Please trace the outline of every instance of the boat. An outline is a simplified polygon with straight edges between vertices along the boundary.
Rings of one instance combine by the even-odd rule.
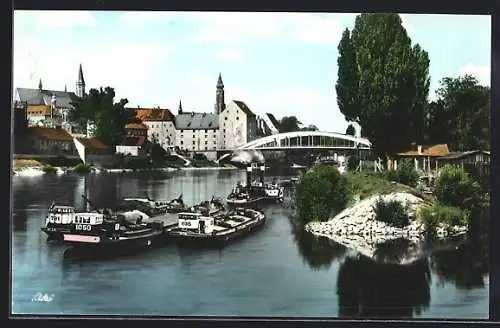
[[[40,229],[48,235],[47,239],[50,241],[54,240],[59,241],[63,241],[63,233],[69,233],[72,228],[75,215],[86,214],[91,213],[95,213],[95,211],[88,212],[84,211],[77,212],[74,206],[58,204],[56,202],[52,202],[49,208],[47,216],[45,220],[45,225]],[[109,215],[109,212],[103,211],[105,215]]]
[[[168,213],[177,213],[185,210],[185,205],[182,198],[183,196],[182,193],[179,197],[169,201],[154,200],[148,197],[146,198],[124,198],[117,208],[118,211],[128,211],[136,209],[142,211],[150,216],[154,216],[163,214]]]
[[[153,222],[143,223],[143,216],[147,215],[137,210],[133,210],[140,215],[127,215],[127,213],[119,213],[112,216],[108,216],[102,213],[79,213],[75,214],[73,224],[70,232],[63,234],[63,240],[74,248],[80,251],[90,252],[94,251],[101,252],[126,252],[134,250],[144,249],[161,242],[164,234],[163,222]]]
[[[213,196],[211,200],[209,201],[203,201],[198,204],[193,206],[186,211],[183,212],[197,212],[201,213],[205,215],[216,215],[216,214],[224,212],[226,209],[224,204],[222,200]]]
[[[212,216],[208,216],[198,212],[188,212],[178,213],[178,222],[177,227],[167,232],[169,239],[180,244],[187,244],[221,246],[232,240],[245,235],[263,225],[266,219],[264,213],[258,210],[246,208],[237,208],[227,212]]]
[[[270,184],[265,184],[264,179],[265,166],[260,166],[260,181],[256,181],[252,182],[252,175],[253,167],[248,165],[247,170],[247,181],[245,186],[239,182],[227,198],[228,205],[233,206],[252,206],[264,203],[282,203],[284,200],[284,188],[278,185],[275,180]]]

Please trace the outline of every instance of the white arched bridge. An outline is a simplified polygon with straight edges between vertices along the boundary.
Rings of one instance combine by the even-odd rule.
[[[368,139],[334,132],[308,131],[296,131],[291,132],[275,134],[257,139],[249,142],[236,148],[235,151],[240,150],[292,150],[296,149],[341,150],[371,150],[371,144]]]

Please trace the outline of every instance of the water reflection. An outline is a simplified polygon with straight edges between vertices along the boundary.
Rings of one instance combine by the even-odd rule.
[[[488,230],[489,218],[489,209],[477,214],[471,224],[467,238],[465,242],[453,249],[437,251],[430,256],[430,264],[432,269],[442,282],[453,282],[457,288],[466,289],[483,288],[485,285],[484,280],[489,272],[489,234]]]
[[[431,277],[427,259],[422,259],[405,266],[394,264],[376,262],[364,256],[357,256],[348,256],[340,266],[337,282],[337,290],[339,306],[339,317],[405,317],[409,318],[419,314],[430,306],[430,285]]]
[[[26,232],[27,230],[27,214],[25,210],[21,210],[13,213],[12,214],[13,232]]]
[[[316,270],[328,269],[334,261],[343,258],[347,251],[345,246],[335,243],[331,239],[310,233],[299,227],[296,227],[292,222],[292,231],[294,236],[294,240],[297,246],[298,251],[304,261],[308,264],[311,269]]]

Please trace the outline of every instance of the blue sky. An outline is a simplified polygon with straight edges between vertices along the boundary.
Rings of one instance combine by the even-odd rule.
[[[217,76],[221,72],[225,84],[226,100],[244,100],[256,114],[271,112],[278,117],[294,115],[305,124],[313,124],[325,131],[344,132],[347,124],[337,107],[334,87],[337,77],[337,44],[345,27],[353,28],[356,14],[257,13],[97,12],[15,11],[14,16],[14,62],[13,75],[14,87],[37,87],[38,79],[42,78],[44,88],[55,90],[74,90],[79,62],[82,63],[87,87],[113,86],[118,97],[127,97],[131,106],[171,108],[176,113],[180,98],[185,111],[212,112],[214,107]],[[490,85],[491,47],[491,21],[489,16],[415,15],[402,15],[403,23],[414,43],[419,43],[430,53],[431,99],[440,79],[467,73],[475,75],[485,85]]]

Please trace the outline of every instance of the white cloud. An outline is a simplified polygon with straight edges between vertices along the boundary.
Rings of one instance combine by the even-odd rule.
[[[218,12],[216,13],[191,13],[185,14],[188,18],[194,20],[199,26],[198,32],[194,36],[193,41],[199,43],[222,43],[233,44],[244,43],[250,39],[287,41],[307,43],[333,44],[339,41],[343,27],[337,19],[324,14],[298,13],[268,13],[246,12]]]
[[[135,97],[131,101],[147,96],[148,85],[151,85],[151,78],[154,74],[156,67],[162,63],[172,50],[169,46],[161,44],[129,43],[123,43],[96,45],[89,47],[76,41],[65,43],[56,43],[49,51],[37,52],[31,50],[43,48],[45,40],[37,38],[14,37],[13,58],[14,87],[37,87],[39,78],[41,78],[44,88],[55,90],[63,90],[66,84],[68,91],[74,91],[77,77],[78,65],[82,63],[84,75],[87,85],[87,90],[91,88],[111,86],[115,88],[117,98],[124,97]]]
[[[469,63],[460,67],[459,72],[460,75],[465,75],[467,74],[475,76],[478,80],[480,84],[486,86],[490,86],[491,82],[491,68],[487,66],[482,67],[473,65]]]
[[[50,27],[64,27],[87,26],[93,26],[97,24],[97,21],[91,12],[87,11],[40,11],[36,13],[36,22],[38,26],[43,28]]]
[[[216,59],[223,61],[236,61],[241,59],[241,56],[238,50],[234,48],[226,48],[215,52],[215,54],[214,55]]]

